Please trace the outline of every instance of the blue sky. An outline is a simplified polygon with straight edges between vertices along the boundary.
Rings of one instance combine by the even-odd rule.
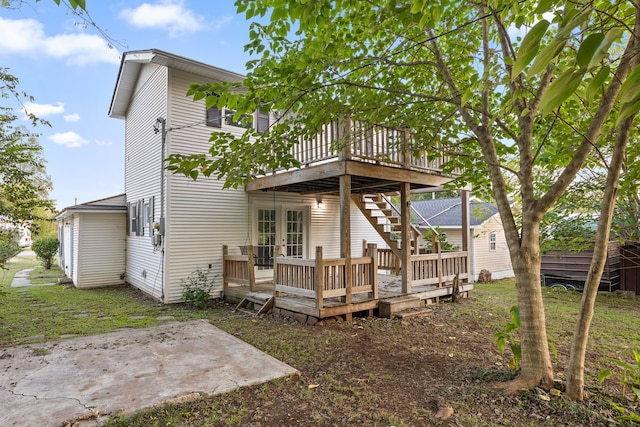
[[[240,73],[246,73],[244,64],[249,59],[243,48],[248,40],[248,24],[243,15],[236,14],[233,0],[177,0],[119,1],[87,0],[87,9],[92,19],[107,36],[75,16],[65,6],[56,6],[53,0],[28,1],[17,10],[0,7],[0,65],[20,79],[20,89],[35,97],[34,104],[26,104],[29,111],[49,121],[53,126],[37,128],[47,163],[47,171],[53,181],[54,189],[50,194],[59,209],[78,203],[124,193],[124,121],[107,117],[121,56],[124,51],[156,48]]]

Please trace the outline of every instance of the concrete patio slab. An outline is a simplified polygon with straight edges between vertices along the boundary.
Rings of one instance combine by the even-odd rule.
[[[273,379],[299,373],[295,369],[262,352],[237,338],[215,327],[205,320],[182,323],[173,322],[152,328],[120,331],[102,335],[12,347],[0,348],[0,426],[59,426],[70,420],[86,419],[80,425],[98,425],[110,415],[134,412],[176,399],[221,393],[243,386],[265,382]]]

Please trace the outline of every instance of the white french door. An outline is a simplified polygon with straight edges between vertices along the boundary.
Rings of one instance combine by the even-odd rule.
[[[288,207],[283,205],[275,207],[259,207],[255,208],[254,231],[256,274],[256,278],[268,278],[273,276],[273,260],[276,245],[280,245],[280,254],[287,257],[302,258],[307,256],[309,221],[309,208],[305,206]]]

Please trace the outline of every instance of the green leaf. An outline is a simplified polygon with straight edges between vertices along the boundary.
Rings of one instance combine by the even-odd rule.
[[[611,370],[607,369],[603,370],[601,370],[598,375],[598,382],[601,383],[609,376],[612,374]]]
[[[549,11],[554,5],[555,1],[556,0],[541,0],[538,4],[536,8],[533,13],[536,14],[542,14]]]
[[[538,74],[547,68],[548,65],[552,63],[555,58],[560,52],[563,48],[567,40],[554,39],[538,53],[533,62],[531,66],[527,72],[527,77],[530,78]]]
[[[599,70],[597,74],[591,80],[585,91],[585,97],[587,102],[591,102],[595,96],[600,90],[604,84],[609,75],[610,71],[610,66],[605,66]]]
[[[640,65],[638,65],[628,74],[625,80],[620,89],[621,97],[620,99],[622,103],[630,102],[637,98],[640,93],[638,89],[638,83],[640,83]]]
[[[611,28],[605,35],[604,39],[588,65],[589,70],[590,69],[597,65],[602,58],[607,54],[610,47],[613,43],[623,32],[623,30],[619,28]]]
[[[513,66],[511,77],[513,81],[535,57],[539,50],[541,40],[549,26],[549,22],[546,20],[541,20],[527,33],[518,51],[516,60]]]
[[[520,320],[519,307],[514,305],[515,306],[512,306],[510,310],[511,314],[512,322],[516,329],[520,327]]]
[[[581,44],[578,50],[576,57],[576,63],[577,67],[586,67],[591,61],[596,51],[600,46],[605,37],[604,33],[596,33],[588,36]]]
[[[640,111],[640,96],[636,100],[623,104],[621,111],[616,122],[616,126],[620,125],[621,122],[627,118],[632,115]]]
[[[570,68],[550,84],[545,93],[541,96],[539,110],[541,115],[544,116],[555,109],[574,93],[582,80],[584,72]]]
[[[462,96],[461,101],[461,107],[464,107],[473,94],[473,92],[472,88],[468,88],[464,93]]]

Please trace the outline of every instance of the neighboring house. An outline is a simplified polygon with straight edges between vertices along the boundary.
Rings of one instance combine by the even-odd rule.
[[[26,226],[22,224],[16,224],[12,222],[1,216],[0,217],[0,229],[15,231],[17,235],[17,242],[19,247],[23,248],[30,247],[32,242],[30,229]]]
[[[405,158],[400,151],[387,152],[389,140],[407,132],[377,126],[368,126],[365,132],[359,132],[363,125],[353,121],[336,122],[325,126],[322,140],[314,141],[314,149],[299,148],[305,167],[299,170],[281,171],[254,179],[243,188],[223,189],[223,183],[215,178],[200,177],[197,181],[165,171],[163,159],[174,153],[188,154],[207,152],[211,132],[222,131],[240,135],[246,129],[233,120],[234,111],[216,108],[206,109],[204,100],[194,101],[186,95],[190,84],[215,81],[242,82],[244,76],[162,51],[153,49],[124,53],[108,116],[125,120],[125,195],[126,225],[121,228],[126,237],[119,247],[115,244],[107,250],[125,255],[126,282],[167,304],[182,301],[182,282],[199,268],[216,278],[215,297],[223,293],[223,267],[228,253],[240,255],[250,247],[256,255],[255,280],[274,280],[274,256],[279,253],[277,267],[304,268],[312,262],[321,246],[322,259],[334,258],[336,276],[315,276],[336,281],[325,287],[325,295],[343,296],[344,307],[322,312],[322,290],[319,306],[308,312],[317,317],[355,312],[377,306],[377,282],[355,283],[364,280],[365,264],[348,267],[349,263],[370,262],[362,259],[362,240],[384,247],[389,244],[390,220],[383,226],[376,226],[372,211],[386,211],[377,197],[384,193],[393,193],[439,187],[453,178],[442,175],[437,162],[428,160],[426,156]],[[306,277],[306,283],[284,284],[288,292],[314,296],[312,277],[300,271],[281,280]],[[347,132],[357,135],[348,150],[336,151],[331,143]],[[351,307],[351,281],[356,292],[369,292],[373,299]],[[266,129],[273,116],[256,112],[253,123],[259,132]],[[461,282],[466,283],[466,253],[457,258]],[[445,278],[442,274],[429,282],[442,284],[458,276],[452,273]],[[403,278],[403,289],[410,289],[411,278]],[[395,255],[402,255],[396,242],[392,242]],[[405,247],[407,260],[412,250],[408,242]],[[395,229],[410,233],[396,222]],[[409,219],[408,207],[401,211]],[[323,157],[319,158],[315,150],[320,148]]]
[[[58,262],[60,267],[77,288],[87,288],[125,284],[125,266],[126,213],[125,194],[111,197],[68,207],[62,210],[57,216],[59,241]]]
[[[514,276],[505,235],[501,220],[496,205],[490,202],[470,201],[470,222],[471,232],[470,261],[473,280],[477,280],[481,270],[489,270],[492,280]],[[461,198],[446,198],[444,199],[420,200],[412,200],[412,209],[420,215],[414,215],[413,220],[422,230],[426,231],[433,227],[439,231],[446,234],[446,241],[460,248],[462,231]]]

